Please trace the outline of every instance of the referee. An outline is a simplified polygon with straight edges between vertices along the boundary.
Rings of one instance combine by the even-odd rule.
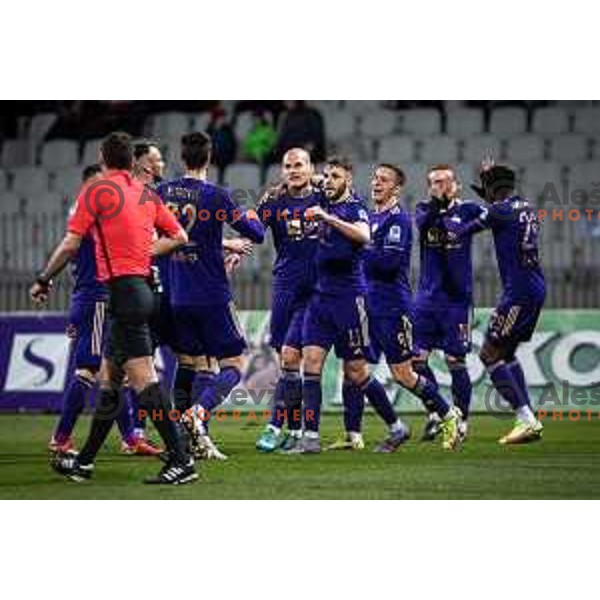
[[[169,459],[156,478],[147,479],[146,483],[178,485],[197,479],[192,460],[187,451],[168,393],[160,386],[152,359],[153,351],[149,323],[153,309],[153,295],[149,282],[151,257],[169,253],[187,242],[187,235],[159,198],[132,175],[133,147],[130,136],[125,133],[112,133],[102,142],[101,157],[105,169],[104,178],[82,189],[67,225],[67,232],[29,292],[34,302],[45,301],[52,286],[52,278],[60,272],[77,250],[84,235],[92,231],[95,242],[98,279],[108,285],[110,325],[100,373],[100,386],[90,432],[81,452],[76,456],[59,455],[52,464],[55,471],[75,481],[89,479],[93,473],[95,457],[106,439],[121,405],[121,388],[125,375],[139,397],[139,406],[151,417],[168,451]],[[164,236],[152,241],[155,229]]]

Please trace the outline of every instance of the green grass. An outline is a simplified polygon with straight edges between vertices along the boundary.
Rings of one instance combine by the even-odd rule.
[[[297,499],[508,498],[600,498],[600,422],[546,422],[544,442],[520,447],[500,447],[496,439],[511,426],[509,422],[486,417],[476,417],[471,424],[471,436],[461,452],[447,454],[437,445],[410,443],[393,455],[378,455],[369,451],[385,430],[372,414],[366,418],[365,431],[369,450],[353,453],[333,452],[312,456],[263,455],[255,451],[254,443],[261,426],[230,421],[211,425],[213,437],[230,457],[228,463],[202,463],[200,482],[179,488],[150,487],[140,484],[144,477],[158,471],[160,464],[156,459],[127,457],[118,453],[118,441],[114,433],[107,448],[100,454],[94,480],[81,484],[67,482],[49,470],[46,444],[55,419],[49,416],[1,415],[0,420],[0,499]],[[340,427],[340,416],[326,415],[321,433],[326,441],[334,438]],[[78,425],[77,437],[80,442],[88,427],[87,418]],[[408,420],[418,434],[421,427],[421,418],[412,415]]]

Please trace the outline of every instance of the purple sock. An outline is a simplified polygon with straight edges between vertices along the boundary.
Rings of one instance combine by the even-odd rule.
[[[304,426],[307,431],[318,432],[320,423],[320,414],[322,399],[321,375],[307,374],[305,372],[302,391],[304,406]]]
[[[451,387],[452,396],[455,404],[460,410],[464,419],[468,419],[469,415],[472,393],[472,385],[465,363],[454,363],[449,368],[452,382]]]
[[[54,438],[57,443],[61,444],[67,441],[71,435],[77,420],[84,408],[86,399],[93,388],[93,383],[82,377],[76,375],[71,381],[66,391],[64,398],[62,412],[54,434]]]
[[[500,361],[487,368],[491,380],[497,392],[506,400],[513,410],[518,411],[525,403],[525,399],[521,397],[519,388],[509,368],[504,361]]]
[[[297,431],[301,429],[302,425],[302,379],[298,371],[288,370],[284,370],[283,377],[284,389],[283,396],[288,422],[288,427],[290,431]]]
[[[238,367],[228,366],[223,368],[222,368],[215,378],[215,383],[218,399],[218,404],[223,403],[227,398],[231,392],[240,382],[242,378],[242,375]]]
[[[274,392],[272,415],[269,424],[274,427],[281,429],[285,422],[285,406],[284,395],[285,387],[283,378],[283,374],[278,380]]]
[[[521,405],[526,405],[531,406],[531,401],[529,396],[524,373],[521,365],[515,357],[507,366],[517,387],[518,392]]]
[[[194,394],[194,399],[193,404],[201,406],[206,411],[210,413],[219,403],[214,373],[207,371],[198,371],[196,375],[193,396]]]
[[[342,391],[344,410],[344,424],[346,432],[353,432],[360,433],[362,429],[362,419],[364,411],[365,400],[363,391],[358,387],[348,380],[344,380]]]
[[[440,393],[437,385],[433,383],[421,375],[419,375],[415,386],[412,392],[421,399],[426,409],[430,413],[437,413],[441,418],[445,417],[450,409],[449,405]]]
[[[132,445],[135,441],[135,432],[134,427],[133,412],[130,400],[130,395],[126,393],[123,388],[120,392],[120,400],[122,406],[116,418],[117,425],[119,429],[121,437],[127,444]]]
[[[413,363],[413,369],[423,380],[428,382],[434,386],[437,390],[439,386],[434,373],[427,361],[417,359]],[[436,412],[436,411],[429,408],[434,405],[430,402],[426,402],[424,398],[417,393],[416,395],[422,399],[426,409],[429,413]],[[428,394],[428,398],[431,399],[431,394]]]
[[[360,390],[364,393],[371,404],[377,413],[388,426],[393,425],[398,419],[393,407],[383,386],[378,380],[370,376],[369,379],[360,386]]]

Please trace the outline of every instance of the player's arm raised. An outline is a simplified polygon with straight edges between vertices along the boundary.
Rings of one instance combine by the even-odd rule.
[[[354,222],[345,221],[334,215],[328,213],[320,206],[307,208],[305,215],[307,220],[322,221],[327,223],[342,233],[345,237],[358,244],[368,244],[370,241],[370,231],[368,222],[361,220]]]

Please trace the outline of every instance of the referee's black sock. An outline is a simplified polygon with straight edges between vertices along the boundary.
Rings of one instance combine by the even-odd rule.
[[[122,398],[118,389],[109,389],[101,388],[98,393],[96,400],[96,406],[89,434],[87,439],[77,458],[79,464],[84,465],[88,465],[93,463],[98,452],[104,443],[109,434],[113,424],[123,405]]]
[[[161,386],[157,381],[148,385],[139,395],[139,406],[147,412],[163,441],[167,450],[176,463],[181,464],[187,464],[189,458],[185,448],[185,439],[181,431],[180,426],[168,393]]]

